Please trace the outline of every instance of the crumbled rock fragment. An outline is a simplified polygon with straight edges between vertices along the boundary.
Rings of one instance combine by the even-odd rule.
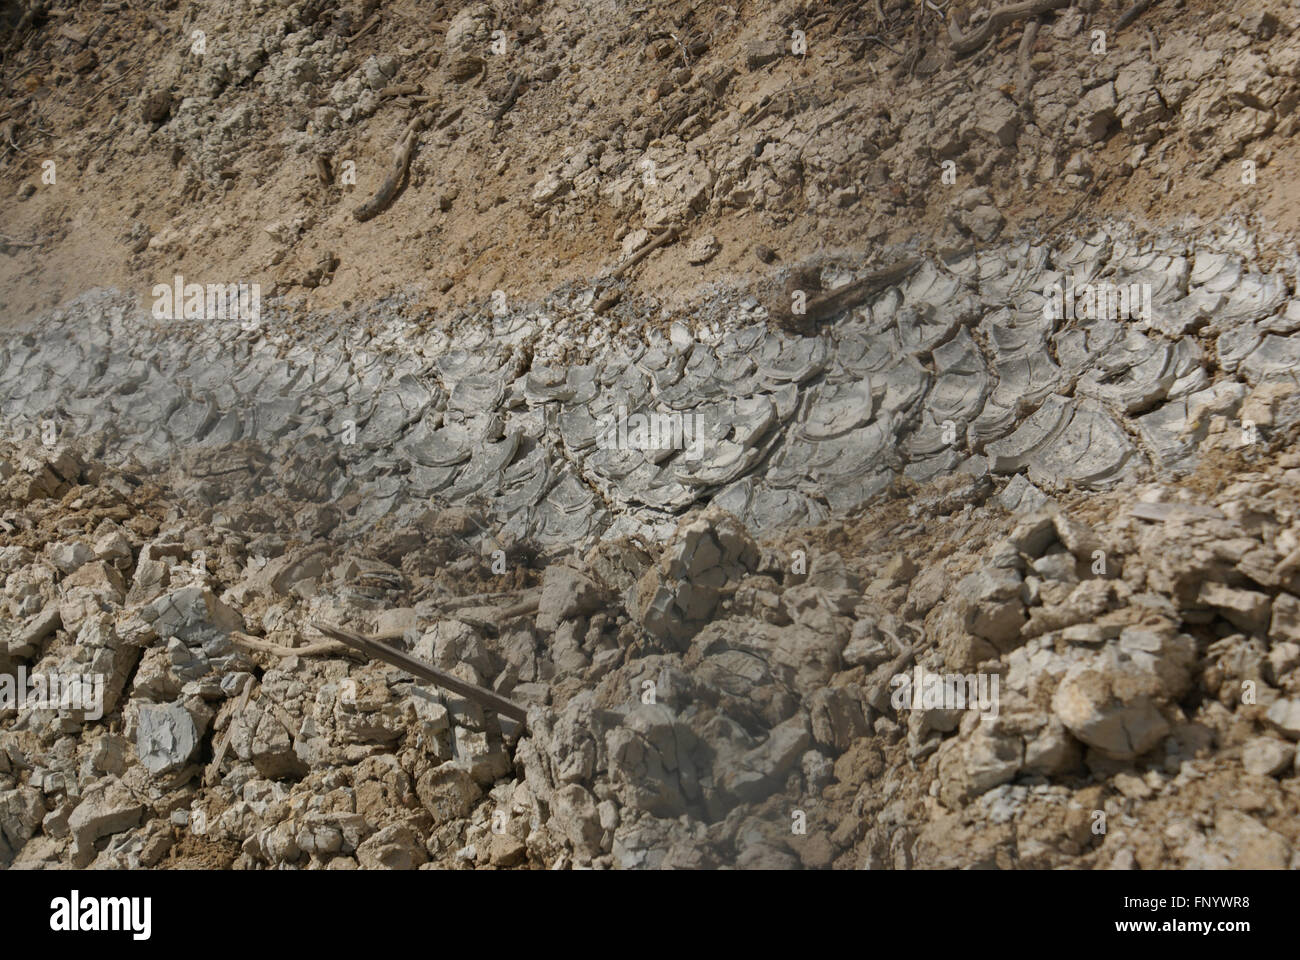
[[[1296,754],[1296,746],[1271,737],[1259,737],[1251,740],[1242,748],[1242,762],[1247,773],[1258,776],[1274,776],[1290,768],[1293,764]]]

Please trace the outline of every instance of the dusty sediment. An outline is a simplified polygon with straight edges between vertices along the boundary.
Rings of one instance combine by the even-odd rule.
[[[624,4],[436,4],[432,10],[316,0],[275,9],[238,2],[134,5],[112,21],[83,5],[4,7],[0,165],[7,182],[0,253],[0,868],[1188,868],[1300,866],[1300,382],[1300,263],[1293,228],[1300,39],[1279,3],[1161,3],[1125,19],[1102,3],[1044,4],[1028,22],[966,4],[765,5],[642,11]],[[224,320],[183,295],[159,315],[155,284],[259,283],[257,315]],[[372,637],[469,685],[462,696],[323,636],[314,623]],[[478,687],[520,707],[524,721],[484,708]]]

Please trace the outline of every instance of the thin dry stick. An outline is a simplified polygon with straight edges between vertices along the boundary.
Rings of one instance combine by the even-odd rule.
[[[1027,17],[1033,17],[1068,6],[1074,0],[1025,0],[1025,2],[1005,5],[994,10],[986,21],[969,34],[962,36],[954,23],[950,25],[950,48],[959,57],[970,55],[978,51],[998,32],[1006,26]]]
[[[386,98],[416,94],[420,92],[420,88],[418,84],[410,83],[404,83],[384,87],[379,93],[380,98]]]
[[[218,775],[220,766],[229,747],[233,734],[235,720],[246,708],[255,680],[250,676],[246,682],[235,709],[230,715],[221,741],[212,761],[205,770],[203,781],[205,785],[210,786],[215,782]]]
[[[837,32],[847,17],[858,10],[858,4],[850,2],[838,16],[833,23],[828,32],[833,35]]]
[[[624,273],[643,259],[650,253],[676,238],[679,232],[677,226],[671,226],[657,237],[645,244],[635,252],[621,265],[611,273],[609,279],[615,280],[621,278]]]
[[[1049,236],[1077,214],[1085,201],[1095,193],[1097,189],[1094,184],[1094,187],[1082,194],[1070,210],[1045,230],[1042,232],[1041,236],[1045,237]]]
[[[676,226],[672,226],[637,250],[622,264],[611,272],[606,279],[611,281],[621,278],[624,273],[639,262],[656,249],[677,237],[679,231]],[[593,305],[593,312],[598,315],[602,314],[620,300],[622,296],[622,291],[615,289],[607,292]]]
[[[10,52],[21,45],[19,41],[21,35],[39,12],[36,4],[31,4],[26,8],[14,30],[5,52]],[[25,44],[27,37],[22,37],[22,40]]]
[[[1117,33],[1124,29],[1132,23],[1146,11],[1149,7],[1153,5],[1154,0],[1138,0],[1134,4],[1123,13],[1117,21],[1113,31]]]
[[[500,601],[527,591],[514,590],[447,598],[431,604],[442,613],[450,613],[458,609],[489,605],[491,601]],[[540,598],[539,594],[506,607],[500,608],[496,613],[496,619],[501,622],[536,611]],[[405,637],[411,627],[375,632],[367,638],[374,641],[386,641]]]
[[[28,74],[39,68],[49,66],[49,61],[39,61],[31,65],[10,78],[8,82],[12,84]]]
[[[1027,96],[1033,79],[1032,56],[1034,47],[1042,22],[1041,16],[1027,21],[1018,52],[1018,57],[1020,65],[1019,78],[1019,87],[1022,95]]]
[[[424,118],[421,116],[412,121],[394,149],[392,166],[388,175],[373,196],[353,211],[354,218],[359,222],[365,222],[382,212],[391,204],[407,174],[414,149]]]
[[[523,78],[522,70],[515,75],[513,82],[500,106],[493,112],[492,119],[493,124],[497,124],[514,105],[518,98]]]
[[[526,723],[527,713],[526,708],[486,688],[464,681],[389,646],[375,642],[357,633],[338,627],[317,622],[312,624],[319,631],[342,641],[373,658],[382,660],[407,672],[475,702],[502,715],[515,720],[522,724]]]
[[[115,80],[114,80],[104,86],[81,106],[81,109],[85,109],[95,102],[109,90],[126,80],[133,77],[142,69],[142,65],[138,65]]]
[[[380,14],[375,13],[357,33],[348,38],[348,43],[354,42],[364,36],[377,26],[381,18]]]
[[[448,609],[479,605],[484,605],[489,602],[502,600],[535,590],[535,588],[499,591],[447,598],[436,602],[435,606],[441,609]]]
[[[258,639],[239,632],[233,632],[229,635],[234,642],[249,649],[282,657],[299,656],[355,656],[357,652],[345,644],[335,641],[327,641],[296,647],[289,647]]]
[[[539,607],[540,597],[534,597],[498,611],[496,622],[500,623],[536,612]]]
[[[517,603],[497,610],[491,619],[470,616],[457,611],[480,605],[481,598],[469,597],[455,599],[462,602],[446,601],[442,611],[449,618],[495,634],[503,624],[511,620],[536,612],[539,608],[540,594]],[[378,642],[404,638],[412,627],[376,632],[365,639]]]
[[[605,295],[593,305],[593,311],[596,315],[600,315],[616,304],[622,298],[622,290],[614,289]]]
[[[878,270],[807,303],[805,313],[797,318],[806,324],[812,324],[849,309],[880,290],[904,279],[920,266],[922,258],[910,257]],[[789,312],[789,307],[783,300],[773,316],[780,321],[789,321],[795,316]]]

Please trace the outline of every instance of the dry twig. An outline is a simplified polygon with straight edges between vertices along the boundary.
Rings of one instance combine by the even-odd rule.
[[[1019,90],[1022,100],[1027,98],[1033,79],[1032,59],[1034,46],[1042,23],[1042,17],[1035,17],[1027,22],[1018,51],[1019,67]]]
[[[392,164],[388,175],[372,197],[353,210],[353,216],[359,222],[365,222],[382,212],[392,203],[407,175],[419,132],[423,125],[424,117],[420,115],[412,121],[394,149]]]
[[[376,13],[362,26],[358,32],[349,37],[347,42],[352,43],[364,36],[377,26],[381,18],[380,14]]]
[[[1138,0],[1122,14],[1116,22],[1114,29],[1115,34],[1120,32],[1135,21],[1156,1],[1154,0]]]
[[[523,72],[515,73],[513,81],[501,105],[493,112],[492,119],[493,124],[497,124],[514,105],[518,98],[523,80]]]
[[[234,710],[230,715],[220,743],[212,761],[205,770],[203,781],[205,785],[210,786],[215,783],[219,773],[219,769],[227,751],[233,735],[235,720],[246,708],[255,680],[250,676],[246,682]]]
[[[32,241],[24,241],[9,237],[5,235],[0,235],[0,246],[19,248],[34,248],[42,246],[45,242],[44,240]]]
[[[674,239],[678,236],[679,230],[676,226],[670,226],[656,237],[645,244],[636,251],[622,264],[609,274],[609,279],[614,280],[618,279],[650,253]]]
[[[1008,25],[1028,17],[1033,17],[1068,6],[1073,0],[1025,0],[1025,2],[1009,4],[999,7],[992,12],[987,20],[969,34],[962,35],[955,24],[950,24],[950,48],[959,57],[967,56],[978,51],[998,32]]]
[[[230,636],[235,643],[248,649],[281,657],[300,656],[356,656],[356,651],[341,642],[327,641],[296,647],[288,647],[273,643],[238,632],[232,632]]]
[[[327,635],[340,640],[373,658],[382,660],[411,674],[475,702],[502,715],[524,724],[528,715],[526,708],[486,688],[461,680],[403,652],[345,629],[316,622],[313,626]]]
[[[909,257],[871,273],[840,288],[808,302],[804,315],[792,314],[790,303],[783,298],[769,312],[773,319],[790,329],[796,329],[800,332],[811,332],[822,320],[851,308],[875,293],[904,279],[920,266],[922,259],[915,257]]]

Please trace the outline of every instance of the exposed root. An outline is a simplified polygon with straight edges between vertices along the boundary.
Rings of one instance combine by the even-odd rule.
[[[352,212],[358,222],[368,221],[386,209],[393,201],[406,178],[419,131],[424,127],[424,117],[420,116],[411,122],[394,150],[392,166],[388,175],[374,195]]]
[[[1026,2],[1005,5],[994,10],[987,20],[972,32],[964,36],[960,34],[955,24],[950,25],[950,48],[959,57],[967,56],[980,50],[997,33],[1010,24],[1029,17],[1036,17],[1042,14],[1069,6],[1072,0],[1026,0]]]

